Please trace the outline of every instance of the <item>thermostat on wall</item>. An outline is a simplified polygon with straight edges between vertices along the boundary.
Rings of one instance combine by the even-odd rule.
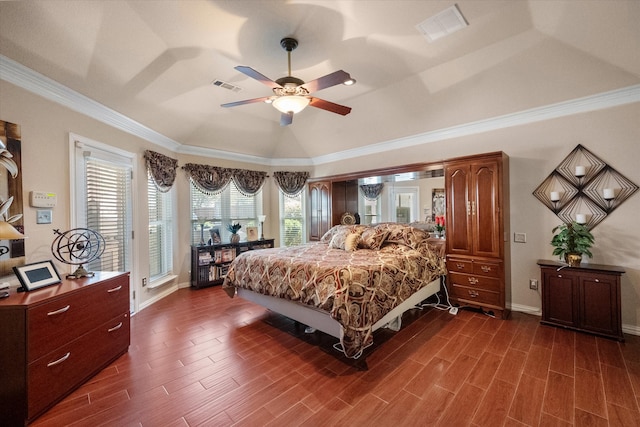
[[[57,197],[56,193],[51,192],[39,191],[30,191],[30,203],[31,207],[55,207],[57,203]]]

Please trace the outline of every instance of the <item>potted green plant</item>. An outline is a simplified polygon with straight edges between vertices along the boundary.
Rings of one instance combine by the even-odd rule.
[[[590,249],[594,242],[594,237],[586,226],[574,221],[570,223],[564,223],[555,227],[552,231],[554,233],[551,243],[555,248],[552,254],[559,256],[567,262],[570,266],[575,267],[579,266],[582,260],[582,254],[592,256]]]
[[[241,225],[238,223],[231,223],[227,225],[227,228],[231,233],[230,243],[238,243],[240,240],[240,236],[236,233],[241,229]]]

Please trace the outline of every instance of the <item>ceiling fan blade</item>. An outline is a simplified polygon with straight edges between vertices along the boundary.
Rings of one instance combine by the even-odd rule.
[[[311,93],[330,87],[336,85],[341,84],[352,78],[350,76],[346,71],[340,70],[324,76],[301,85]]]
[[[282,86],[255,70],[250,67],[244,66],[236,66],[235,69],[252,78],[259,81],[264,84],[272,88],[281,88]]]
[[[318,108],[335,113],[345,116],[351,112],[351,107],[344,106],[321,99],[312,97],[309,105]]]
[[[290,112],[286,113],[282,113],[281,115],[280,126],[286,126],[291,124],[293,119],[293,112]]]
[[[260,102],[263,102],[269,99],[271,97],[263,97],[259,98],[256,98],[239,101],[229,103],[221,104],[222,107],[231,107],[248,104]]]

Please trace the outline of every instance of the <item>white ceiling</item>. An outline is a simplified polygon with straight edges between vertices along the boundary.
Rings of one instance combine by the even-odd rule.
[[[39,1],[0,1],[0,54],[11,59],[138,122],[186,147],[201,147],[263,158],[312,158],[578,98],[640,83],[640,2],[636,0],[503,1],[461,0],[456,3],[470,26],[430,44],[414,26],[455,3],[441,0],[247,1],[164,0],[110,1],[43,0]],[[295,116],[292,126],[280,127],[279,112],[264,102],[223,109],[220,104],[271,95],[271,89],[233,69],[237,65],[247,65],[274,80],[287,74],[287,55],[278,42],[287,35],[299,39],[299,46],[292,54],[292,75],[309,81],[342,68],[357,80],[356,86],[335,86],[314,94],[318,97],[354,108],[345,117],[310,107]],[[216,78],[242,87],[238,93],[210,85]]]

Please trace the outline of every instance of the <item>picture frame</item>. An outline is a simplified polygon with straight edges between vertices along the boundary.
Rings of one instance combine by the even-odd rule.
[[[247,237],[247,241],[256,241],[259,239],[258,232],[258,227],[252,226],[248,226],[247,228],[246,226]]]
[[[220,244],[221,242],[220,228],[213,228],[211,229],[210,230],[210,234],[209,245]]]
[[[56,284],[61,283],[61,278],[55,266],[51,260],[49,260],[12,267],[21,285],[21,290],[25,292]]]

